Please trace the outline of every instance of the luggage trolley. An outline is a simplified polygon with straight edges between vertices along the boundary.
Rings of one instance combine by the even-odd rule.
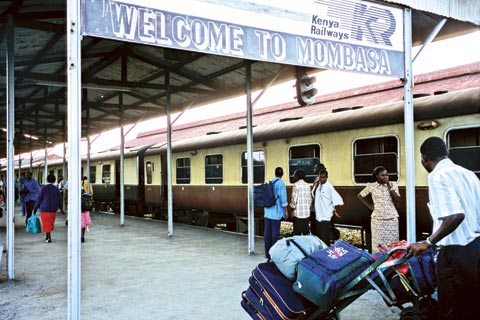
[[[413,257],[406,251],[406,247],[397,247],[392,249],[387,253],[381,256],[354,279],[344,286],[335,297],[332,307],[328,310],[313,310],[304,318],[308,320],[321,319],[327,320],[332,319],[339,319],[338,313],[344,309],[367,291],[374,289],[380,294],[387,305],[401,308],[400,320],[422,320],[435,319],[436,301],[432,296],[436,287],[436,280],[434,258],[434,252],[430,249],[417,257]]]

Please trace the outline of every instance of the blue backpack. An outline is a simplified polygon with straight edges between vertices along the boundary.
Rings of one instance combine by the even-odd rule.
[[[272,183],[271,181],[254,187],[254,205],[260,207],[271,207],[275,205],[276,203],[276,199],[274,191],[274,187],[273,185],[279,180],[276,180]]]

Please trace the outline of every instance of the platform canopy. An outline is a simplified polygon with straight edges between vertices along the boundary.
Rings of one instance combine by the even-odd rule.
[[[245,92],[246,65],[251,64],[252,90],[265,88],[269,83],[278,83],[295,78],[297,68],[292,64],[211,54],[206,50],[189,51],[167,46],[139,44],[132,41],[120,41],[103,37],[92,36],[92,30],[87,30],[82,41],[82,85],[83,89],[82,136],[89,134],[96,134],[119,126],[119,104],[123,101],[124,125],[165,115],[166,94],[165,73],[170,75],[171,113],[240,95]],[[0,129],[6,129],[6,117],[7,85],[6,72],[8,16],[13,18],[14,32],[15,150],[17,154],[45,147],[47,142],[53,145],[67,140],[66,119],[66,71],[68,67],[66,60],[66,0],[16,0],[12,1],[0,1],[0,113]],[[422,44],[430,33],[444,17],[449,18],[435,40],[443,39],[479,30],[479,13],[477,1],[374,1],[373,4],[401,9],[402,5],[413,7],[413,44]],[[120,5],[157,5],[163,1],[140,1],[89,0],[81,3],[99,6],[99,25],[106,14],[131,14],[130,8],[120,11]],[[233,1],[229,3],[253,7],[271,5],[268,1]],[[6,157],[6,132],[0,130],[0,158]],[[312,5],[321,2],[327,5],[359,3],[359,0],[341,1],[311,1]],[[313,65],[308,71],[318,71],[324,69]],[[222,1],[198,1],[223,5]],[[173,5],[179,1],[164,1],[165,5]],[[278,17],[273,14],[263,14],[267,17]],[[292,97],[296,94],[292,88]],[[318,32],[322,32],[319,25]]]

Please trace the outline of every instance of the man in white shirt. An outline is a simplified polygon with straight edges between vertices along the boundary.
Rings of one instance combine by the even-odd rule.
[[[428,205],[433,221],[433,233],[426,241],[412,244],[406,249],[416,256],[431,247],[440,246],[437,263],[438,294],[439,304],[439,319],[475,319],[478,315],[478,297],[480,293],[480,181],[474,173],[453,163],[448,157],[448,152],[444,141],[437,137],[429,137],[420,147],[422,164],[429,173],[427,178],[429,193],[429,201]]]
[[[315,180],[312,190],[312,195],[314,202],[317,234],[319,237],[327,246],[330,245],[333,239],[332,228],[332,218],[334,214],[340,216],[336,210],[338,206],[342,206],[344,203],[341,197],[330,182],[328,182],[328,173],[326,169],[321,169],[319,173],[318,179]]]

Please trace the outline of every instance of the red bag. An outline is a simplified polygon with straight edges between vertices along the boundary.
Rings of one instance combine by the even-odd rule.
[[[384,245],[380,245],[377,247],[379,252],[382,253],[387,253],[392,250],[395,250],[392,255],[387,261],[394,261],[401,258],[406,254],[406,250],[396,250],[394,249],[405,249],[408,247],[409,243],[404,240],[400,240],[402,241],[398,241],[390,243],[385,246]],[[405,263],[398,267],[397,269],[400,273],[405,275],[408,273],[408,269],[409,269],[407,264],[405,261]]]

